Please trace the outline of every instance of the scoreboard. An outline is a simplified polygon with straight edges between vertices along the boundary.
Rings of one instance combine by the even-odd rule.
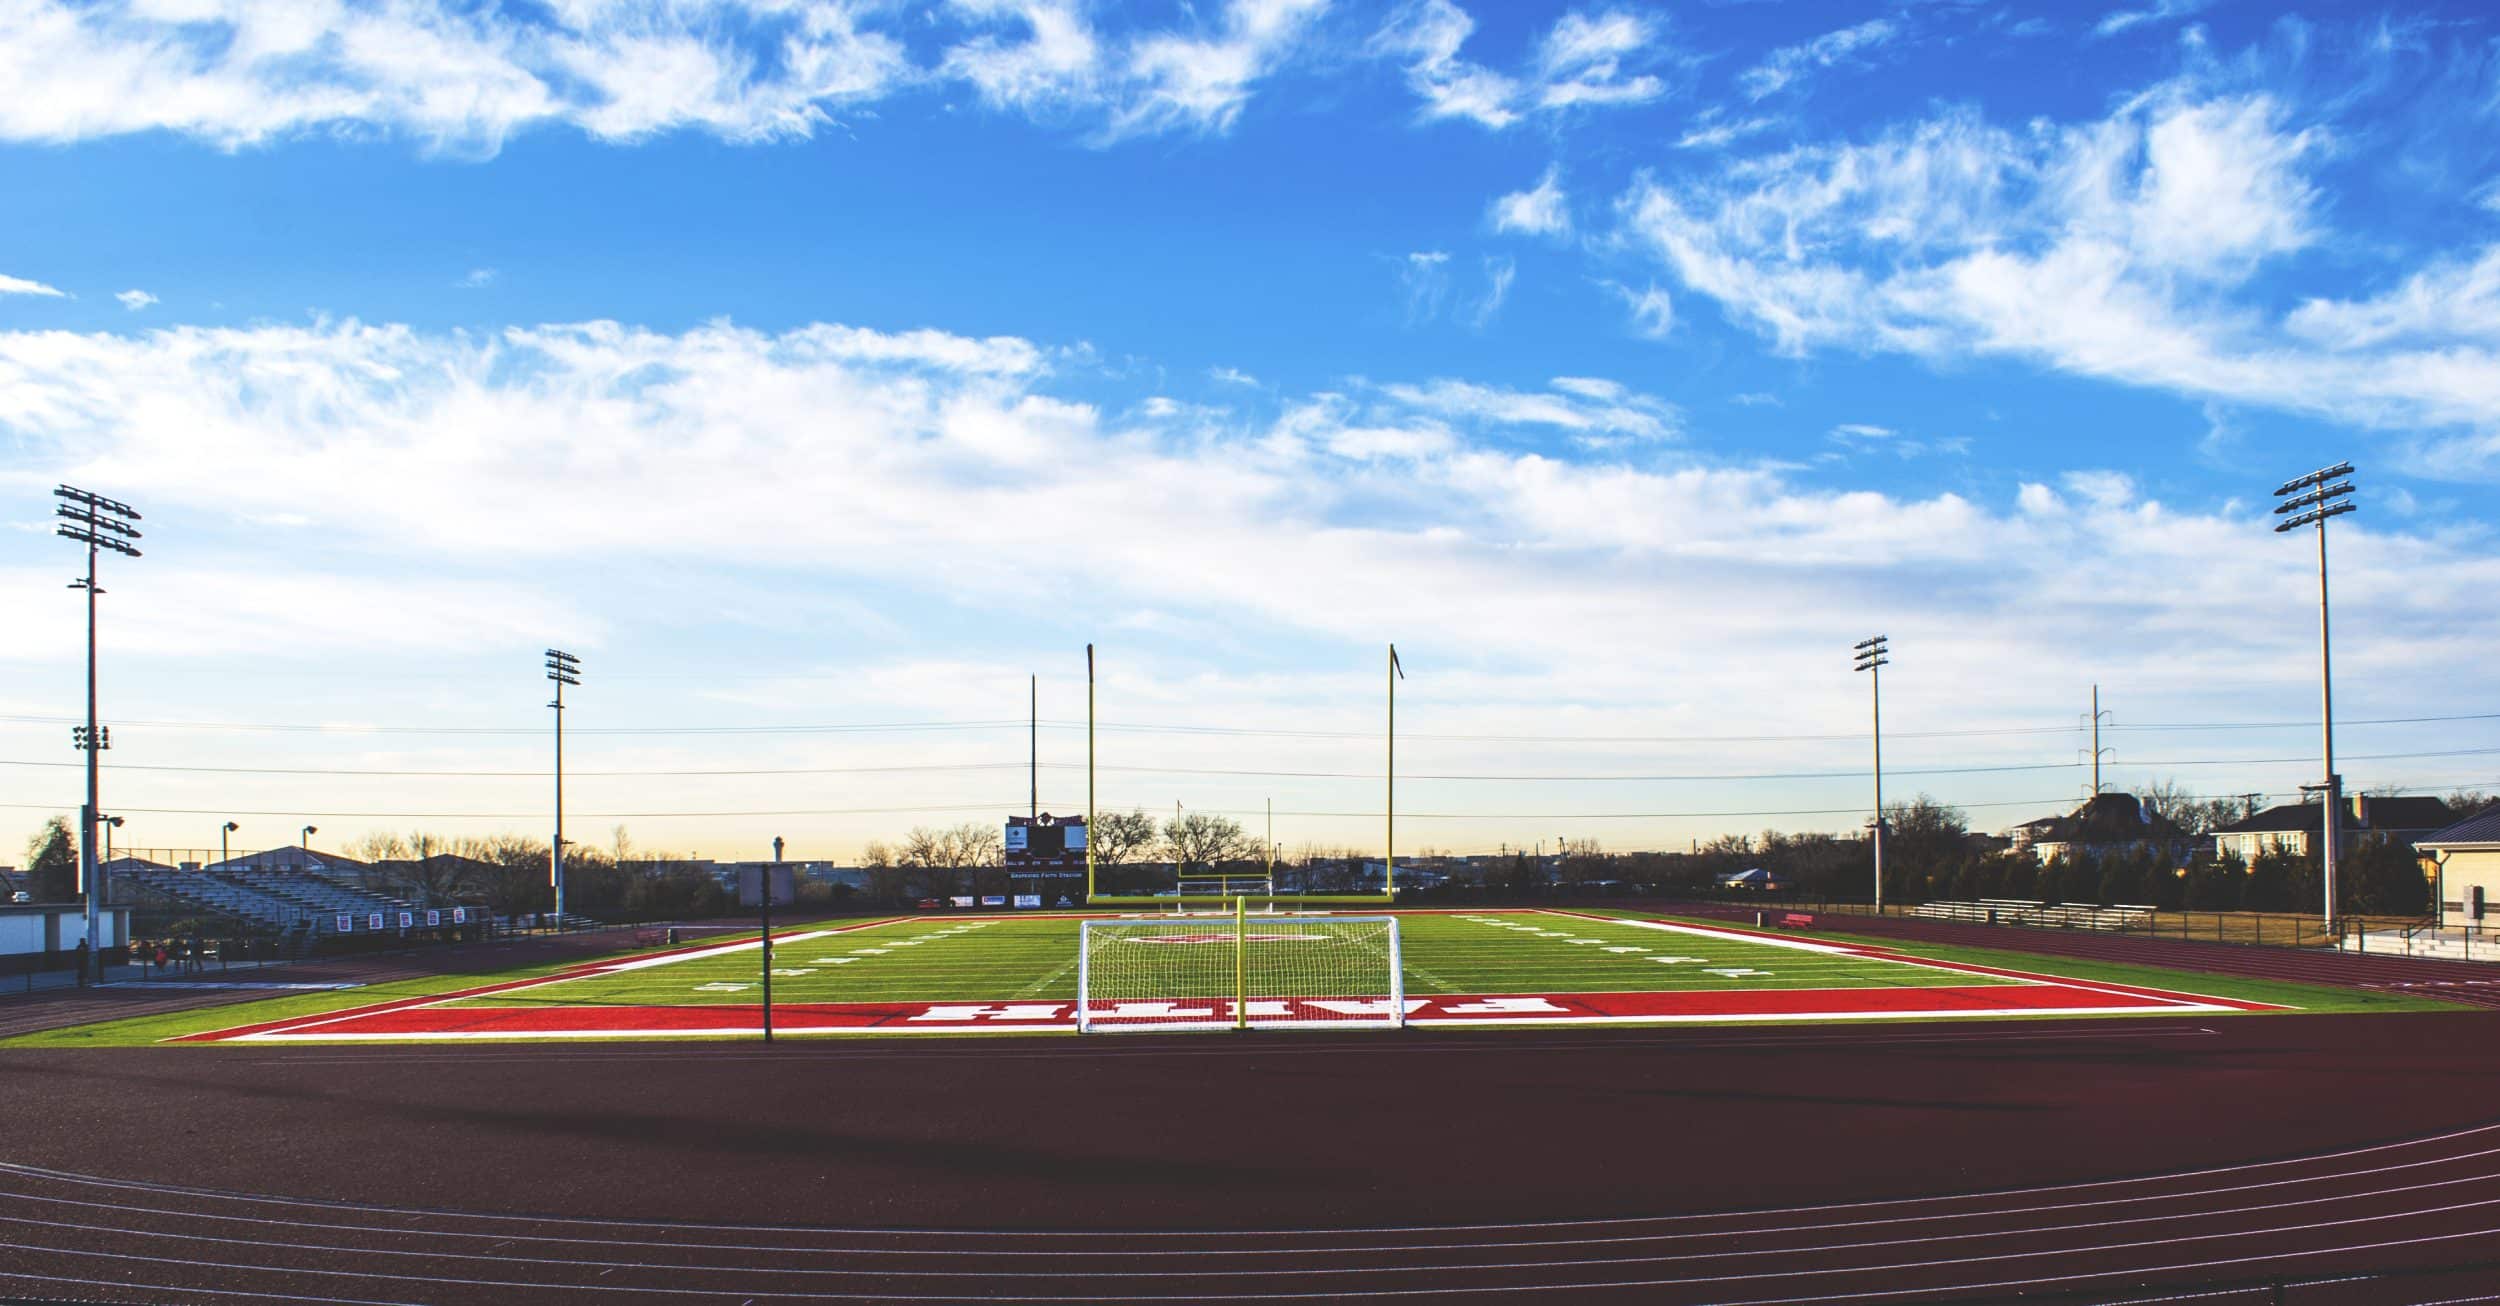
[[[1085,859],[1087,831],[1085,820],[1080,816],[1060,818],[1044,813],[1035,817],[1010,816],[1004,828],[1003,860],[1008,866],[1034,869],[1082,865]]]

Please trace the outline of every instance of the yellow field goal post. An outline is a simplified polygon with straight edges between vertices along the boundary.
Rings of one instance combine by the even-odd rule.
[[[1234,898],[1229,913],[1185,916],[1134,915],[1081,922],[1076,1023],[1080,1032],[1201,1030],[1402,1028],[1407,1023],[1399,929],[1395,916],[1304,913],[1276,916],[1251,914],[1248,899]]]

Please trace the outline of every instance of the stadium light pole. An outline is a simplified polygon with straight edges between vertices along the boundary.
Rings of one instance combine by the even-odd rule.
[[[309,838],[318,832],[318,827],[309,824],[301,828],[301,849],[308,854],[309,850]]]
[[[565,899],[563,801],[563,689],[568,685],[579,686],[580,659],[568,652],[551,648],[545,650],[547,678],[555,683],[555,696],[550,706],[554,711],[555,809],[555,828],[551,851],[551,883],[557,928],[562,929],[566,906]]]
[[[116,815],[100,817],[104,849],[104,866],[100,873],[109,878],[109,865],[113,858],[112,852],[113,832],[124,825],[126,818]]]
[[[231,860],[229,841],[229,836],[240,829],[238,823],[230,821],[224,823],[220,831],[220,864]]]
[[[2354,468],[2347,460],[2289,481],[2276,488],[2274,514],[2287,518],[2274,526],[2275,533],[2286,533],[2303,526],[2315,525],[2319,590],[2319,650],[2322,723],[2323,780],[2319,786],[2302,786],[2323,792],[2322,835],[2323,924],[2331,936],[2336,926],[2341,824],[2341,780],[2334,763],[2327,525],[2328,519],[2358,509],[2348,497],[2355,489],[2348,479]]]
[[[81,814],[80,851],[85,937],[88,942],[85,981],[101,982],[101,882],[96,873],[95,841],[99,799],[100,752],[110,747],[109,736],[98,721],[97,642],[97,562],[100,551],[113,551],[134,559],[143,556],[133,543],[142,533],[133,525],[142,515],[129,505],[66,485],[57,485],[53,495],[64,502],[56,505],[56,534],[88,546],[85,578],[71,581],[69,587],[87,592],[87,722],[82,731],[73,731],[75,745],[86,753],[86,792]]]
[[[1880,666],[1888,664],[1888,638],[1880,635],[1860,642],[1854,646],[1856,655],[1855,670],[1871,673],[1873,764],[1874,818],[1871,824],[1874,873],[1874,908],[1879,917],[1883,912],[1883,838],[1885,824],[1881,780]]]

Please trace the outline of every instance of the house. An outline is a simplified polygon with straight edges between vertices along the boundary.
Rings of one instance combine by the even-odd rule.
[[[2500,806],[2493,806],[2414,841],[2414,847],[2433,868],[2440,926],[2481,926],[2493,914],[2500,914]]]
[[[2249,863],[2268,850],[2280,850],[2302,857],[2313,855],[2321,837],[2324,809],[2319,803],[2294,803],[2270,808],[2215,830],[2216,856],[2235,856]],[[2340,827],[2342,852],[2352,852],[2365,838],[2380,837],[2411,843],[2452,823],[2454,817],[2443,800],[2428,797],[2354,795],[2348,797]]]
[[[2136,796],[2124,792],[2097,793],[2069,814],[2044,818],[2018,825],[2009,834],[2011,848],[2029,851],[2042,862],[2065,858],[2132,856],[2149,849],[2173,866],[2184,861],[2193,841],[2176,823],[2145,808]]]

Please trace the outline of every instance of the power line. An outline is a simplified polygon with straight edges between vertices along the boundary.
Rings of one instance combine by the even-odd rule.
[[[1625,774],[1621,773],[1401,773],[1408,780],[1453,782],[1696,783],[1863,778],[1863,769],[1783,772]],[[1027,769],[1028,762],[968,762],[827,767],[684,769],[571,770],[575,777],[630,778],[737,778],[831,775],[963,773]],[[545,770],[450,770],[320,767],[253,767],[126,764],[110,768],[118,772],[391,778],[544,779],[553,773]],[[1119,765],[1096,767],[1101,771],[1135,774],[1304,779],[1379,780],[1378,772]],[[1896,769],[1892,774],[1922,776],[1998,774],[2079,769],[2087,764],[2076,759],[2055,762]],[[2192,767],[2303,764],[2316,759],[2303,756],[2177,759],[2109,764],[2139,770]],[[2407,760],[2500,754],[2500,747],[2347,755],[2348,760]],[[0,766],[71,768],[82,763],[0,758]],[[1085,769],[1082,763],[1039,763],[1041,769],[1076,771]]]
[[[1026,729],[1025,719],[738,726],[626,726],[575,729],[577,735],[638,736],[731,736],[939,732]],[[1858,741],[1858,732],[1661,735],[1482,734],[1403,732],[1400,738],[1464,743],[1637,744]],[[133,719],[117,723],[127,727],[210,731],[465,737],[536,736],[540,731],[516,727],[404,726],[333,723],[304,724]],[[1099,730],[1134,733],[1370,741],[1377,736],[1369,731],[1300,730],[1167,723],[1099,722]],[[2312,721],[2160,722],[2108,725],[2106,731],[2199,731],[2312,729],[2319,723]],[[2077,734],[2083,727],[2069,724],[1887,733],[1898,739],[1985,738]],[[2500,712],[2342,720],[2343,726],[2402,725],[2500,720]],[[70,723],[73,718],[0,713],[0,723],[55,725]],[[1056,730],[1082,730],[1082,721],[1042,720],[1039,725]]]
[[[1863,815],[1863,804],[1834,808],[1624,812],[1401,812],[1401,816],[1429,820],[1517,820],[1562,821],[1712,819],[1800,816]],[[791,817],[1012,811],[1021,804],[1010,801],[893,808],[840,808],[593,812],[580,815],[603,820]],[[417,820],[533,820],[544,812],[417,812],[190,809],[121,806],[122,814]],[[2051,806],[2072,803],[2072,794],[2041,798],[1994,800],[1949,804],[1958,809]],[[1277,809],[1274,815],[1314,818],[1372,819],[1379,810],[1339,811]],[[2500,780],[2479,779],[2397,787],[2403,792],[2425,792],[2463,786],[2500,785]],[[2296,796],[2295,791],[2236,791],[2228,794],[2188,796],[2190,801],[2224,798]],[[1241,817],[1260,815],[1265,809],[1199,808],[1202,812]],[[0,803],[0,809],[57,810],[54,804]]]

